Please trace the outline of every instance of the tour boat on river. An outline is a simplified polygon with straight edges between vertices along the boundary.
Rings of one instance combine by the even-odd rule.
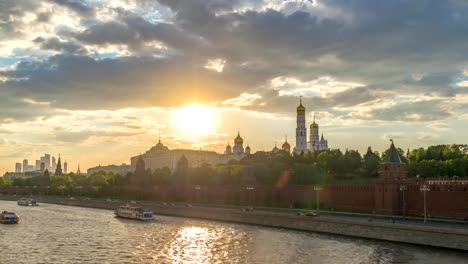
[[[150,221],[154,220],[152,211],[146,211],[141,208],[136,206],[124,205],[125,206],[121,206],[115,211],[115,215],[118,217],[129,219],[139,220],[144,221]]]
[[[0,213],[0,223],[3,224],[17,224],[19,221],[19,217],[17,214],[13,212],[3,211],[4,212]]]
[[[27,198],[22,198],[18,200],[17,204],[23,206],[38,206],[38,204],[35,200]]]

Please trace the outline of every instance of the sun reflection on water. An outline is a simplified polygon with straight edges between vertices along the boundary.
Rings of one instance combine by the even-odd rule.
[[[187,263],[207,263],[212,259],[214,246],[218,237],[217,233],[204,227],[192,226],[181,228],[172,243],[170,245],[167,254],[169,258],[173,261]]]

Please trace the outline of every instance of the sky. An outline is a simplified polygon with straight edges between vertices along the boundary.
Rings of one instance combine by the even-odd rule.
[[[237,130],[254,151],[272,149],[275,144],[281,145],[286,135],[293,148],[295,144],[295,111],[302,94],[309,126],[314,115],[331,148],[366,150],[369,145],[380,152],[387,148],[392,137],[397,146],[405,149],[440,144],[468,144],[468,2],[460,0],[407,1],[263,0],[0,0],[0,173],[14,170],[14,164],[26,158],[32,162],[46,152],[67,160],[72,171],[80,164],[81,170],[98,165],[129,163],[130,157],[145,152],[159,140],[170,148],[204,149],[222,152],[229,141],[232,146]]]

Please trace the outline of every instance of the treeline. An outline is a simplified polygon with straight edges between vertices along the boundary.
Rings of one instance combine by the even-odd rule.
[[[419,174],[419,177],[452,177],[456,176],[460,177],[464,177],[468,176],[468,162],[467,145],[437,145],[435,146],[431,146],[426,149],[424,148],[415,149],[408,153],[408,169],[410,176],[415,177]]]
[[[113,187],[170,185],[177,184],[177,180],[183,178],[193,185],[239,185],[247,170],[254,176],[257,184],[268,186],[275,186],[279,184],[300,185],[311,185],[328,183],[365,183],[377,178],[380,164],[386,157],[386,151],[380,154],[369,147],[363,156],[356,150],[347,150],[343,152],[338,149],[306,153],[301,155],[295,153],[291,154],[283,151],[271,152],[257,152],[239,161],[232,161],[227,164],[222,164],[214,166],[207,164],[194,168],[187,168],[182,171],[172,171],[167,167],[154,170],[148,170],[142,175],[136,175],[132,173],[121,175],[99,171],[88,176],[78,175],[72,173],[61,176],[39,176],[25,179],[17,178],[11,180],[0,177],[0,186],[48,186],[52,189],[62,191],[78,187],[83,189],[104,190]],[[436,177],[443,176],[451,177],[456,176],[463,177],[468,175],[468,156],[461,145],[440,145],[421,148],[405,153],[402,149],[398,149],[402,161],[408,164],[409,177]]]

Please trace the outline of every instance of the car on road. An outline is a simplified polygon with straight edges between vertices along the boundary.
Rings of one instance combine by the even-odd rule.
[[[306,212],[305,215],[306,216],[318,217],[319,216],[316,212],[310,211],[308,212]]]
[[[239,210],[244,211],[253,211],[255,210],[251,207],[246,207],[248,208],[242,208]]]
[[[305,213],[303,212],[296,212],[295,215],[301,216],[305,216]]]

